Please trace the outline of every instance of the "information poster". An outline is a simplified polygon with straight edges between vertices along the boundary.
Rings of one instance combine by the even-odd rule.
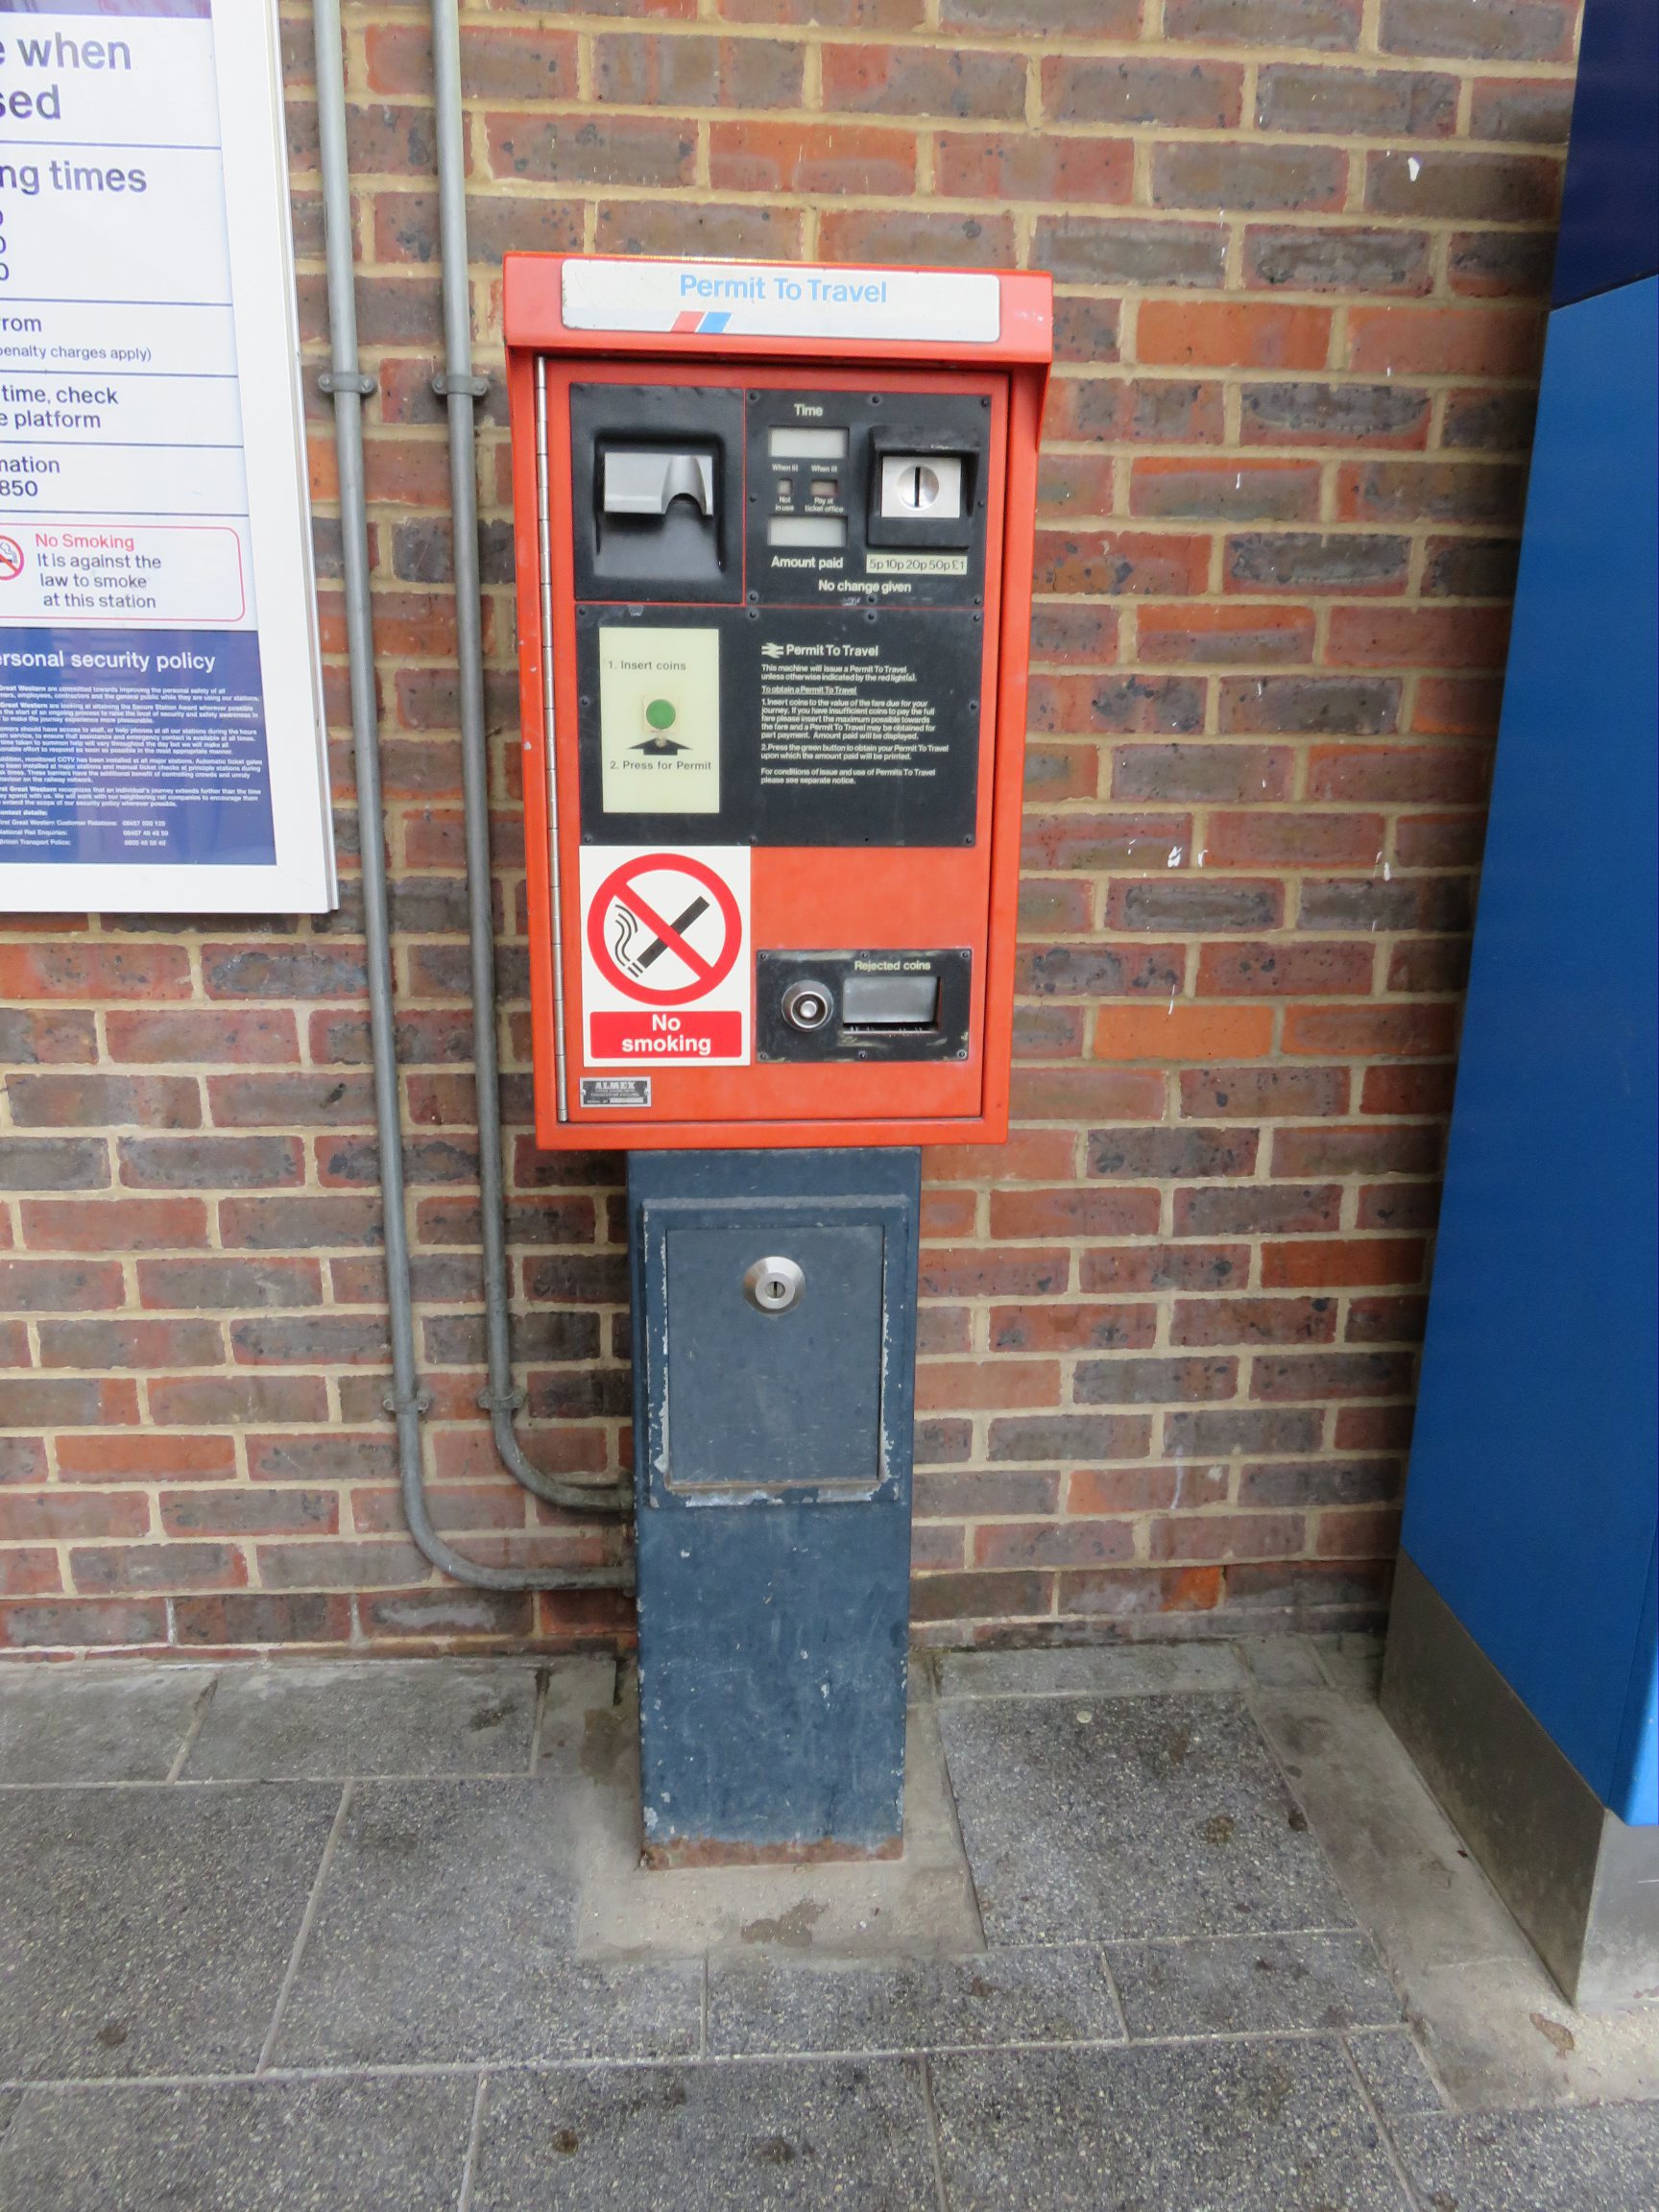
[[[106,911],[324,911],[335,902],[313,593],[275,12],[272,0],[0,0],[0,908]]]

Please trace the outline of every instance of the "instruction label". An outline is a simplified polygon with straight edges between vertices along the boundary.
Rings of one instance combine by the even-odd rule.
[[[720,805],[719,633],[711,628],[660,628],[632,624],[601,626],[598,633],[600,721],[603,803],[607,813],[718,813]]]

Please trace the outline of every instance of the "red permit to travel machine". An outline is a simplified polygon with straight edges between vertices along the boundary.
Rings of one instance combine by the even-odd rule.
[[[1051,346],[1047,276],[508,254],[505,260],[538,1141],[544,1146],[628,1149],[642,1843],[649,1866],[896,1856],[902,1848],[921,1145],[1006,1136],[1038,430]]]
[[[697,1148],[903,1144],[997,1139],[1006,1135],[1020,816],[1039,422],[1051,347],[1051,284],[1045,275],[508,254],[502,279],[511,412],[538,1142],[546,1147]]]

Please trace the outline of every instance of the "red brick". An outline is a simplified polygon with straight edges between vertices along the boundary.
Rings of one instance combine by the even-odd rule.
[[[317,1594],[290,1595],[247,1591],[219,1595],[180,1598],[173,1607],[179,1645],[187,1647],[237,1648],[247,1647],[300,1645],[341,1646],[349,1641],[351,1631],[351,1607],[344,1596]]]
[[[248,1011],[218,1009],[163,1013],[111,1012],[106,1021],[110,1055],[116,1062],[159,1063],[217,1062],[229,1064],[291,1062],[298,1059],[298,1034],[294,1013],[285,1009]]]
[[[930,1247],[923,1252],[920,1270],[920,1292],[923,1297],[971,1297],[992,1295],[1038,1295],[1061,1293],[1069,1286],[1070,1256],[1063,1250],[957,1250]]]
[[[1459,306],[1455,308],[1391,306],[1384,308],[1354,307],[1349,316],[1349,368],[1356,373],[1385,373],[1396,375],[1457,373],[1500,378],[1535,376],[1542,339],[1541,316],[1536,309]]]
[[[1160,125],[1190,129],[1236,128],[1241,117],[1242,70],[1238,66],[1172,58],[1113,60],[1066,56],[1044,59],[1040,67],[1044,111],[1055,121],[1096,125]],[[1080,0],[1084,20],[1076,27],[1094,36],[1134,37],[1139,19],[1139,0],[1118,0],[1127,29],[1102,28],[1102,11]],[[1032,28],[1046,33],[1052,29],[1052,6],[1031,6]]]
[[[826,45],[822,50],[823,106],[830,110],[1022,119],[1025,108],[1025,67],[1018,55],[960,49],[939,41],[918,46]]]
[[[1334,1289],[1344,1286],[1377,1285],[1414,1285],[1422,1280],[1426,1249],[1421,1238],[1377,1238],[1273,1240],[1262,1245],[1262,1282],[1267,1287]]]
[[[10,1000],[55,998],[99,1000],[129,998],[170,999],[189,998],[191,989],[188,956],[180,946],[67,944],[0,945],[0,995]]]
[[[1510,617],[1508,608],[1420,608],[1338,607],[1333,610],[1326,655],[1334,665],[1418,668],[1503,668],[1507,655]]]
[[[1226,1008],[1200,1006],[1190,1002],[1172,1005],[1103,1007],[1096,1019],[1093,1043],[1094,1054],[1103,1059],[1181,1061],[1220,1056],[1264,1057],[1271,1048],[1273,1018],[1270,1008]]]
[[[990,1340],[993,1350],[1095,1351],[1146,1348],[1154,1339],[1157,1316],[1151,1307],[1133,1304],[1101,1304],[1071,1301],[1064,1305],[1035,1305],[993,1308],[990,1319]]]
[[[692,125],[666,119],[607,114],[602,129],[589,117],[495,109],[484,118],[491,175],[498,179],[558,184],[673,186],[694,182],[695,130]]]
[[[1342,943],[1265,942],[1257,944],[1229,943],[1203,947],[1200,954],[1197,989],[1200,997],[1358,996],[1371,989],[1374,958],[1370,946]]]
[[[1320,813],[1303,806],[1294,809],[1213,813],[1208,820],[1205,847],[1207,862],[1221,867],[1376,866],[1386,848],[1383,817],[1370,813]]]
[[[148,1497],[136,1492],[46,1491],[35,1494],[0,1490],[0,1542],[32,1542],[84,1538],[112,1538],[143,1536],[151,1526]]]
[[[83,1481],[93,1484],[125,1481],[221,1479],[235,1472],[235,1445],[230,1437],[160,1434],[67,1435],[60,1438],[57,1446],[60,1479],[65,1482]]]
[[[75,1251],[125,1254],[142,1250],[199,1247],[207,1243],[207,1210],[203,1200],[191,1196],[156,1199],[113,1197],[82,1200],[28,1198],[19,1207],[25,1245],[36,1251]]]
[[[120,1308],[126,1301],[125,1279],[117,1261],[62,1262],[0,1259],[0,1310],[13,1313],[95,1310]]]
[[[1314,370],[1327,366],[1332,320],[1330,309],[1246,301],[1142,301],[1137,321],[1136,356],[1142,363],[1170,366]]]
[[[1452,1051],[1455,1035],[1455,1008],[1435,1006],[1337,1008],[1286,1008],[1282,1047],[1286,1053],[1358,1056],[1370,1055],[1444,1057]]]
[[[460,43],[463,97],[522,100],[528,98],[570,99],[577,91],[577,35],[541,26],[527,30],[464,24]],[[369,25],[364,35],[368,84],[373,91],[427,97],[432,84],[431,40],[423,23]]]
[[[163,1600],[134,1601],[95,1601],[48,1598],[38,1600],[0,1606],[0,1647],[24,1650],[160,1647],[168,1642],[167,1607]]]
[[[1223,1581],[1218,1568],[1190,1566],[1177,1569],[1103,1569],[1068,1572],[1059,1576],[1058,1602],[1063,1612],[1089,1618],[1123,1619],[1212,1611],[1219,1604]]]
[[[774,123],[752,119],[710,127],[709,183],[717,190],[821,194],[905,195],[915,190],[916,142],[914,132],[875,127],[791,120]]]
[[[1159,1198],[1155,1190],[1086,1186],[1072,1189],[1017,1190],[996,1190],[991,1194],[991,1235],[996,1238],[1119,1237],[1156,1234],[1159,1220]]]
[[[1060,1397],[1060,1369],[1056,1361],[998,1358],[974,1361],[919,1361],[916,1378],[917,1405],[921,1412],[1045,1407],[1053,1405]]]
[[[1336,1307],[1334,1298],[1233,1298],[1178,1301],[1172,1316],[1169,1342],[1184,1347],[1217,1347],[1333,1341],[1335,1335]]]
[[[32,1075],[13,1071],[7,1080],[13,1123],[19,1127],[109,1127],[127,1125],[164,1129],[193,1129],[202,1119],[199,1084],[191,1077],[136,1077],[93,1073]]]
[[[1130,532],[1087,533],[1072,531],[1038,530],[1036,543],[1037,589],[1056,592],[1151,595],[1200,592],[1206,588],[1211,543],[1203,537],[1156,536]]]
[[[972,1534],[973,1566],[983,1569],[1082,1567],[1129,1561],[1134,1555],[1134,1530],[1120,1521],[1067,1519],[1060,1523],[990,1523],[976,1527]]]
[[[1305,462],[1142,456],[1134,463],[1130,491],[1130,509],[1135,516],[1163,519],[1250,519],[1289,520],[1316,518],[1319,508],[1319,471],[1316,465]]]
[[[1137,614],[1140,657],[1149,663],[1206,663],[1233,667],[1311,660],[1315,621],[1310,609],[1282,607],[1195,606],[1142,607]]]
[[[1053,134],[941,132],[935,139],[937,189],[944,197],[1045,202],[1127,203],[1133,196],[1134,149],[1131,141]]]

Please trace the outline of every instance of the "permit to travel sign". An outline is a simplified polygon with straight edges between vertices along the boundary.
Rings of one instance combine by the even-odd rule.
[[[335,903],[274,0],[0,0],[0,906],[37,911],[325,911]]]

